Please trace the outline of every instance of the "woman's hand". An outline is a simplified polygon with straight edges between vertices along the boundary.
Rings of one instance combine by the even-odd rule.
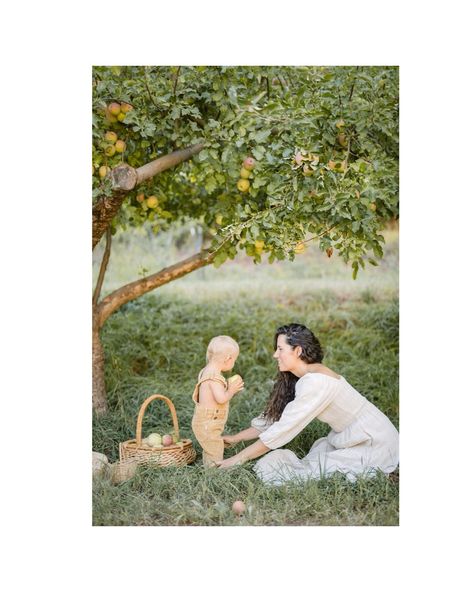
[[[223,435],[224,447],[225,448],[231,447],[238,443],[240,440],[235,436],[237,435]]]
[[[235,455],[222,461],[217,462],[218,467],[224,469],[229,468],[233,466],[243,464],[248,461],[267,453],[270,449],[259,439],[252,444]]]
[[[229,468],[238,464],[242,463],[237,460],[235,460],[237,456],[234,456],[221,461],[216,461],[216,463],[220,469],[224,469]]]

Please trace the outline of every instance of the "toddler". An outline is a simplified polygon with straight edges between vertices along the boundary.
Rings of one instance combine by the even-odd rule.
[[[228,383],[221,373],[232,369],[239,354],[239,347],[236,341],[230,337],[224,335],[215,337],[209,343],[206,356],[207,364],[199,373],[198,380],[192,396],[195,406],[192,422],[192,430],[203,451],[203,464],[207,467],[215,465],[215,461],[221,461],[223,457],[224,443],[222,434],[228,416],[229,404],[230,399],[238,392],[244,388],[244,384],[240,376]]]

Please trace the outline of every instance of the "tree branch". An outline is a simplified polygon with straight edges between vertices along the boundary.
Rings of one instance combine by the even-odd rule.
[[[160,110],[159,106],[156,103],[151,93],[148,83],[146,66],[144,66],[144,80],[147,91],[151,101],[155,107],[159,110]]]
[[[124,163],[113,169],[110,175],[114,192],[112,196],[100,198],[93,208],[93,225],[92,248],[94,249],[106,230],[112,220],[119,210],[128,192],[132,190],[139,184],[152,177],[189,159],[204,148],[204,144],[196,144],[161,157],[136,169]]]
[[[175,77],[173,89],[173,94],[175,98],[176,96],[176,92],[177,84],[181,67],[182,66],[179,66],[176,72]]]
[[[101,301],[97,308],[97,317],[99,328],[102,327],[109,316],[124,304],[132,300],[165,284],[175,280],[195,270],[205,266],[211,263],[215,257],[215,254],[210,254],[208,250],[204,250],[184,260],[151,275],[123,286],[110,294]]]
[[[189,159],[198,153],[204,148],[204,144],[196,144],[181,150],[176,151],[155,160],[140,167],[136,170],[137,174],[137,185],[152,177]]]
[[[110,257],[111,247],[111,228],[109,224],[106,233],[106,244],[104,253],[101,264],[96,286],[93,297],[93,306],[97,305],[100,294],[102,287],[105,274],[108,263]]]

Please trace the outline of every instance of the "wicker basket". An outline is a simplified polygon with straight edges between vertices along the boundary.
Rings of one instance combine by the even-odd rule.
[[[134,460],[139,464],[151,464],[155,466],[183,466],[189,464],[195,460],[196,454],[190,439],[183,439],[181,443],[160,448],[156,447],[151,447],[142,443],[142,423],[144,414],[147,407],[153,400],[160,399],[164,400],[167,404],[171,413],[173,423],[174,433],[179,441],[179,427],[175,408],[171,400],[165,396],[159,394],[155,394],[147,398],[143,403],[139,411],[136,429],[136,438],[120,443],[119,448],[120,462],[130,459]]]

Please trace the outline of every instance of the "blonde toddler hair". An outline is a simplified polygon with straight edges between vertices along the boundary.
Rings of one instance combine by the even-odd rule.
[[[208,363],[214,358],[218,356],[220,357],[225,355],[233,351],[236,351],[238,356],[239,351],[239,347],[236,341],[232,338],[228,336],[224,335],[220,335],[212,338],[208,345],[207,349],[206,358]]]

